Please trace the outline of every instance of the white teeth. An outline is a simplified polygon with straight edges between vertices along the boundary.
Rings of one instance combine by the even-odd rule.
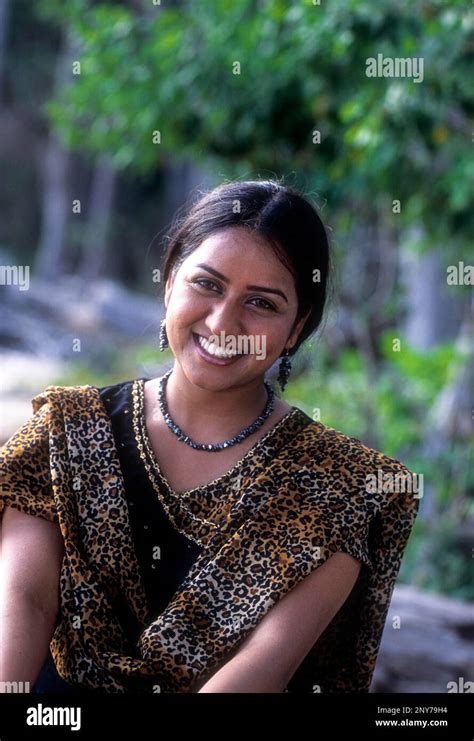
[[[200,336],[198,338],[199,343],[203,349],[211,355],[220,358],[225,358],[229,359],[236,356],[237,353],[228,353],[223,350],[207,340]]]

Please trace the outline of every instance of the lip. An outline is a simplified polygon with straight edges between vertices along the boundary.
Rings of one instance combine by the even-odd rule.
[[[243,356],[239,355],[229,359],[225,359],[217,358],[211,355],[204,350],[201,346],[198,341],[198,337],[206,338],[202,336],[192,332],[194,343],[196,347],[197,351],[202,358],[209,363],[215,365],[223,366],[227,366],[236,362]]]

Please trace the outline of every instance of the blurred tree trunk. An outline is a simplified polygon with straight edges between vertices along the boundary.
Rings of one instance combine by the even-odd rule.
[[[50,134],[46,150],[41,158],[42,216],[41,233],[35,267],[35,274],[42,279],[53,279],[59,275],[61,270],[61,257],[70,206],[67,190],[67,175],[68,155],[54,135]]]
[[[9,7],[9,0],[0,0],[0,110],[5,104],[5,79],[4,79],[6,63],[5,62],[7,54],[7,45],[6,40],[7,36],[6,32],[7,28],[8,13]]]
[[[201,166],[196,165],[190,160],[179,160],[173,157],[167,156],[163,160],[163,165],[166,182],[166,187],[162,209],[163,213],[167,214],[167,220],[169,214],[174,214],[180,209],[185,210],[196,196],[198,190],[205,190],[213,186],[211,177],[208,171]],[[183,201],[183,195],[188,196]]]
[[[346,310],[351,331],[345,342],[355,342],[366,375],[369,388],[375,387],[379,373],[379,362],[377,357],[378,323],[383,315],[384,307],[393,297],[396,289],[397,243],[393,230],[387,225],[382,208],[375,208],[362,219],[355,219],[347,242],[352,246],[345,254],[341,274],[344,278],[341,301]],[[380,441],[380,431],[378,427],[378,416],[374,396],[368,395],[364,402],[364,419],[365,427],[362,434],[368,445],[378,449]]]
[[[462,352],[463,360],[454,359],[448,373],[448,381],[437,398],[433,400],[426,420],[425,433],[422,449],[428,472],[431,461],[435,461],[446,451],[450,449],[452,441],[459,438],[467,440],[471,435],[471,411],[473,407],[472,366],[472,350],[474,346],[472,308],[466,304],[464,292],[454,297],[447,284],[447,267],[452,262],[444,259],[442,248],[434,247],[421,255],[403,247],[400,254],[407,312],[404,321],[404,333],[408,342],[418,350],[428,350],[443,342],[454,341],[456,349]],[[437,494],[437,482],[427,476],[424,485],[423,505],[419,517],[427,523],[435,524],[439,516],[440,504]],[[465,493],[465,485],[462,480],[467,471],[453,472],[457,479],[456,487],[461,495]],[[424,234],[419,226],[408,232],[407,241],[423,238]]]
[[[108,157],[102,156],[97,162],[94,170],[90,196],[86,228],[84,232],[82,264],[80,271],[81,276],[84,280],[91,281],[96,280],[101,274],[106,262],[108,239],[108,233],[117,174]]]
[[[436,460],[447,451],[451,450],[453,442],[458,441],[465,443],[465,456],[461,459],[452,459],[450,463],[453,486],[459,505],[468,494],[468,481],[472,464],[471,446],[472,442],[472,411],[474,407],[474,321],[473,302],[465,307],[466,312],[454,345],[460,356],[454,359],[447,373],[448,381],[433,403],[427,416],[425,436],[422,449],[427,462]],[[434,525],[438,521],[440,506],[439,498],[434,496],[436,485],[428,476],[425,484],[424,505],[420,512],[420,518]]]
[[[425,253],[419,254],[403,246],[403,239],[400,251],[401,267],[401,280],[403,285],[407,312],[403,324],[403,332],[409,344],[420,350],[428,350],[441,342],[456,339],[463,312],[463,302],[448,294],[447,271],[448,264],[444,258],[442,248],[435,245]],[[424,238],[422,227],[415,227],[406,234],[408,242]]]
[[[45,150],[40,152],[39,159],[39,167],[42,199],[41,210],[41,231],[35,265],[35,274],[42,279],[53,279],[61,273],[61,258],[64,246],[64,239],[69,215],[71,211],[71,205],[68,190],[68,153],[54,133],[50,133]],[[56,61],[54,92],[56,95],[66,82],[72,70],[72,62],[74,58],[74,44],[69,30],[65,28],[63,47]]]

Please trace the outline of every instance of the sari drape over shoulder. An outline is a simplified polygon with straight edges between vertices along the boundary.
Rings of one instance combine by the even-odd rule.
[[[60,577],[60,611],[50,647],[58,673],[66,681],[108,693],[127,693],[135,686],[146,692],[189,692],[196,681],[217,666],[261,620],[270,608],[309,573],[323,564],[336,551],[348,552],[364,564],[351,594],[301,664],[287,686],[287,692],[368,692],[395,582],[419,505],[413,474],[404,464],[316,421],[297,408],[281,426],[288,442],[275,450],[267,465],[247,457],[236,484],[223,491],[221,498],[182,498],[165,495],[163,505],[176,527],[205,546],[167,607],[151,621],[147,621],[147,606],[132,537],[122,473],[109,418],[95,386],[79,386],[50,386],[32,400],[33,415],[0,449],[0,517],[6,505],[59,524],[65,548]],[[132,647],[114,610],[117,598],[123,599],[144,629]]]

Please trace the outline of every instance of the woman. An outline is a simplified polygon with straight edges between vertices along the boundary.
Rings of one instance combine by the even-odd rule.
[[[306,413],[277,397],[264,375],[278,361],[280,387],[284,390],[296,350],[321,324],[326,298],[330,258],[326,231],[314,207],[299,193],[274,181],[227,182],[202,197],[175,228],[166,251],[163,275],[166,318],[162,324],[161,349],[169,345],[175,358],[172,368],[160,378],[140,378],[106,387],[50,387],[33,399],[33,416],[1,449],[5,601],[14,593],[25,596],[9,614],[27,620],[33,609],[43,614],[33,658],[24,659],[25,635],[14,632],[13,618],[4,615],[3,680],[36,679],[49,644],[52,651],[34,690],[78,692],[368,692],[389,603],[419,502],[410,485],[411,473],[402,463],[312,419]],[[384,486],[370,484],[384,475]]]

